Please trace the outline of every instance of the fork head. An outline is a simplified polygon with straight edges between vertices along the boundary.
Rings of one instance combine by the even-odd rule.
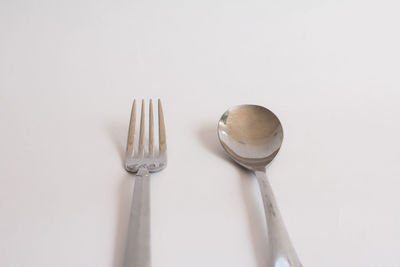
[[[129,172],[137,173],[141,170],[145,170],[149,172],[154,172],[159,171],[166,167],[167,161],[166,149],[167,151],[164,117],[160,99],[158,99],[158,144],[154,138],[154,128],[153,107],[152,100],[149,101],[148,135],[146,139],[145,122],[145,104],[143,99],[141,102],[141,110],[139,132],[136,131],[136,100],[133,101],[127,143],[125,161],[125,169]]]

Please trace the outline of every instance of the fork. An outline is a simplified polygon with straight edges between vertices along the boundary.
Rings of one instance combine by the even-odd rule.
[[[133,101],[128,136],[125,159],[125,169],[129,172],[136,174],[129,221],[126,247],[123,265],[123,267],[151,267],[150,228],[150,173],[159,171],[166,167],[167,160],[166,149],[166,137],[163,111],[160,99],[158,99],[158,127],[159,133],[158,148],[154,141],[154,130],[153,107],[152,100],[149,101],[149,122],[148,139],[145,138],[145,103],[142,99],[139,134],[139,140],[137,140],[137,135],[135,131],[136,121],[136,100]]]

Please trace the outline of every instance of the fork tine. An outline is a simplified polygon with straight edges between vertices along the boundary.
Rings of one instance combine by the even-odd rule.
[[[161,101],[162,100],[158,99],[158,104],[159,130],[159,148],[160,154],[165,154],[166,152],[167,147],[166,146],[166,138],[165,127],[163,111]]]
[[[144,155],[144,139],[145,131],[144,133],[145,127],[144,129],[145,119],[145,106],[144,101],[142,98],[141,111],[141,117],[140,128],[139,145],[139,153],[140,155]]]
[[[135,131],[136,115],[136,98],[133,102],[132,108],[131,111],[131,115],[128,134],[128,139],[127,143],[126,152],[128,155],[132,155],[134,151],[134,135]]]
[[[154,147],[154,135],[153,110],[153,106],[152,101],[150,98],[149,109],[149,154],[152,155],[153,155]]]

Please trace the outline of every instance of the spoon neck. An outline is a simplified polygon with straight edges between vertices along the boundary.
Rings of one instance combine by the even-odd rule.
[[[253,170],[255,174],[260,173],[266,174],[266,167],[262,166],[264,167],[255,167]]]
[[[254,173],[259,183],[267,180],[266,172],[265,169],[260,169],[258,170],[254,170]]]

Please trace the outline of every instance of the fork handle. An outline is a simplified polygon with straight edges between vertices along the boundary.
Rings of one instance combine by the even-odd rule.
[[[144,175],[136,177],[134,187],[129,222],[126,248],[125,253],[124,263],[123,267],[151,267],[150,236],[150,176],[148,173]]]
[[[266,266],[302,267],[302,266],[294,248],[291,242],[278,208],[271,186],[267,178],[265,171],[255,171],[256,176],[259,184],[265,211],[265,213],[267,224],[268,238],[270,249],[268,257],[269,265]]]

